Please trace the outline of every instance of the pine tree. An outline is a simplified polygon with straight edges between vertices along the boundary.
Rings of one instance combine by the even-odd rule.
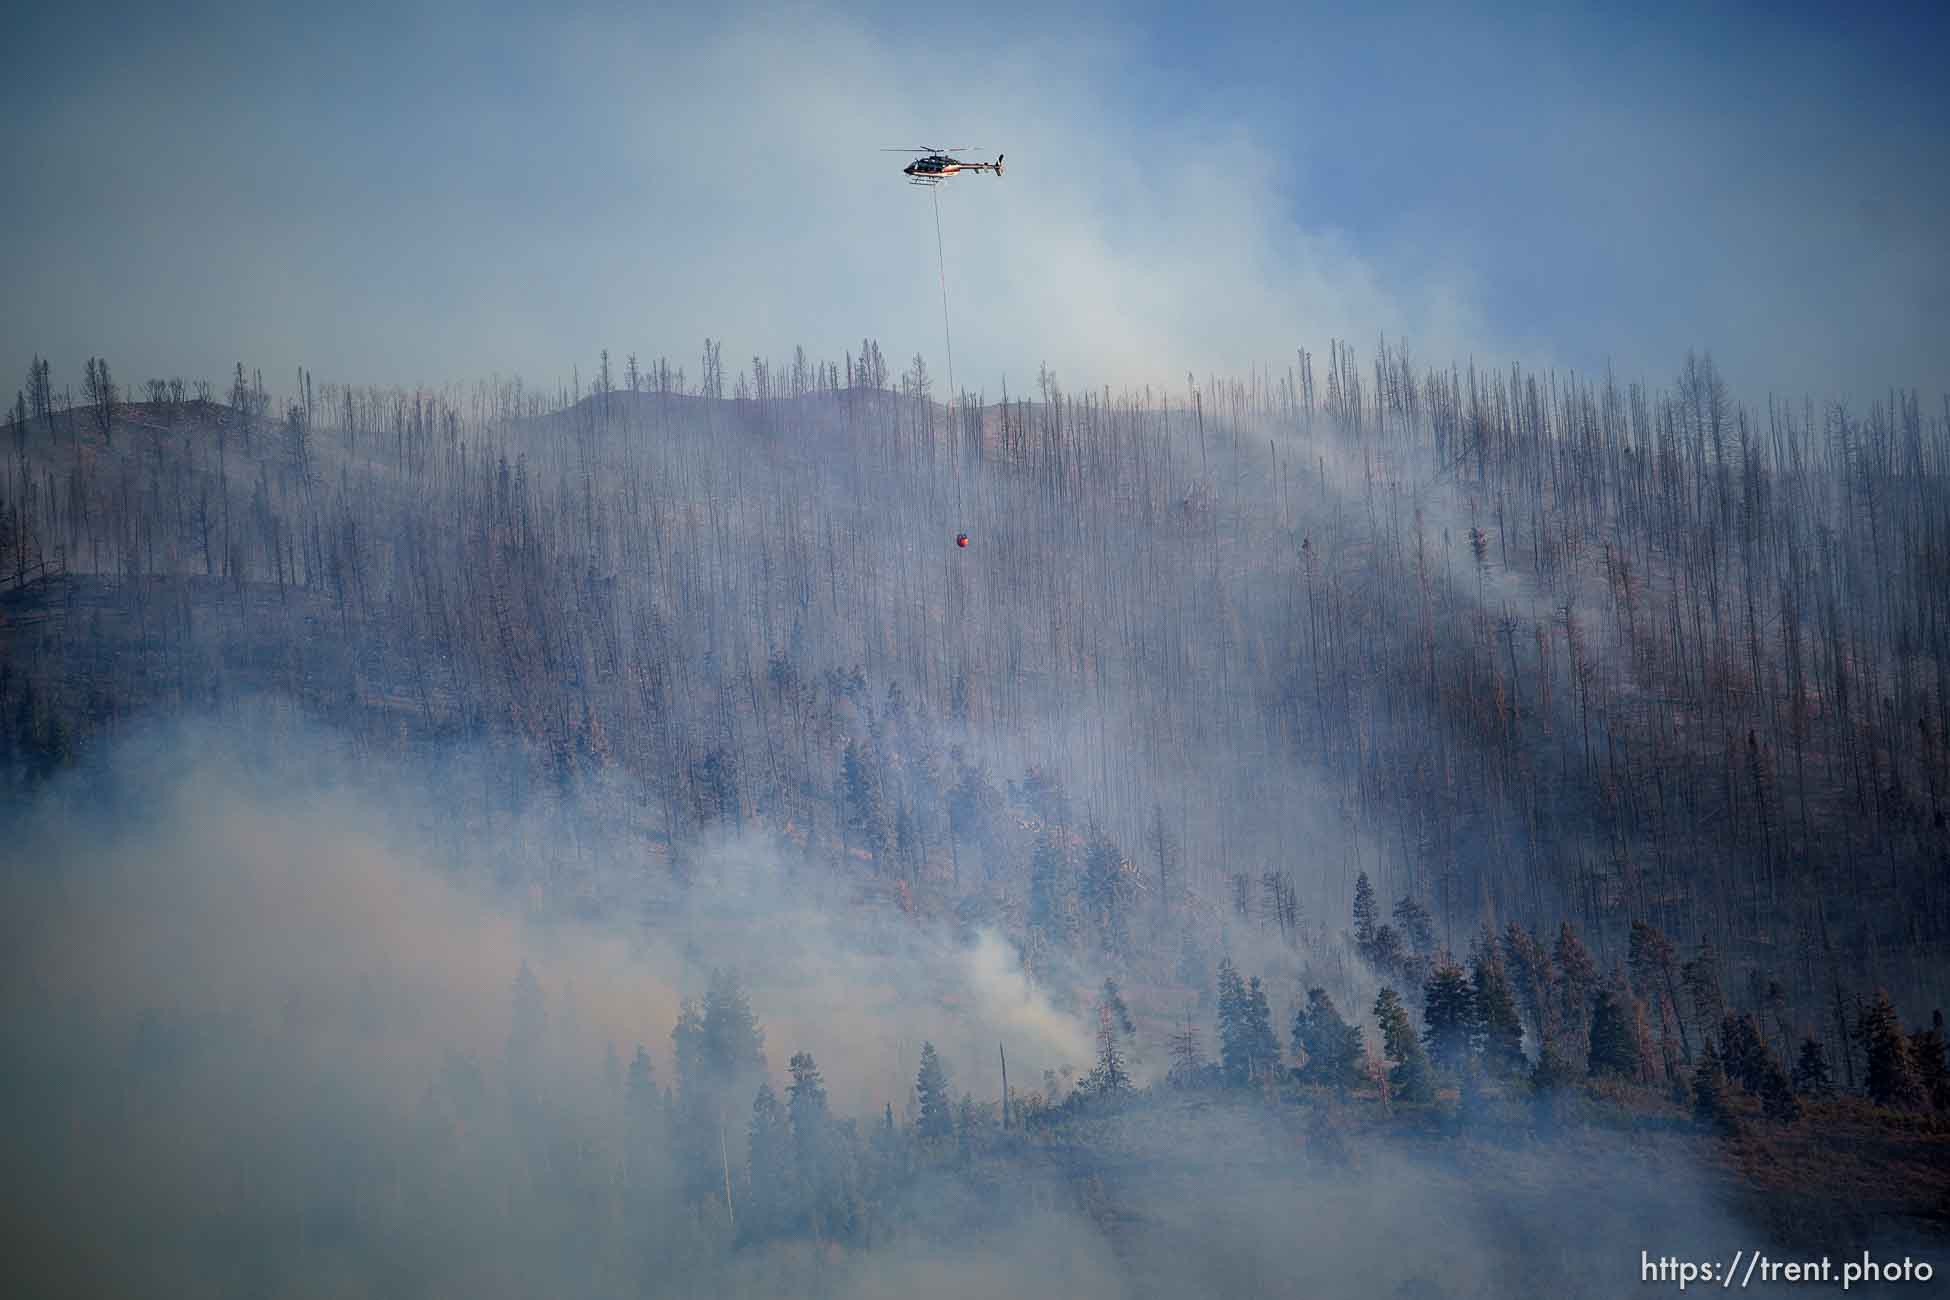
[[[1763,1111],[1769,1118],[1784,1124],[1793,1122],[1800,1118],[1802,1111],[1787,1074],[1771,1054],[1766,1057],[1757,1091],[1762,1103]]]
[[[920,1111],[918,1129],[923,1139],[939,1139],[952,1136],[954,1129],[953,1103],[949,1090],[948,1073],[931,1042],[924,1042],[916,1083]]]
[[[1080,900],[1095,939],[1105,952],[1115,956],[1127,955],[1129,947],[1124,866],[1124,856],[1114,840],[1100,827],[1093,825],[1088,838],[1080,887]]]
[[[1588,1060],[1591,999],[1597,987],[1596,965],[1568,921],[1562,923],[1552,957],[1557,974],[1554,996],[1556,1020],[1562,1035],[1562,1048],[1574,1065]]]
[[[1471,978],[1472,1039],[1487,1072],[1494,1076],[1509,1077],[1520,1073],[1528,1066],[1523,1051],[1523,1030],[1514,995],[1493,938],[1486,931],[1474,957]]]
[[[1727,1077],[1749,1093],[1760,1095],[1771,1058],[1753,1017],[1744,1015],[1728,1015],[1722,1020],[1720,1035],[1720,1058]]]
[[[1627,1002],[1630,993],[1611,987],[1601,987],[1595,994],[1588,1035],[1588,1074],[1594,1078],[1610,1075],[1629,1081],[1640,1079],[1643,1063],[1640,1054],[1640,1046]]]
[[[1856,1037],[1862,1044],[1867,1065],[1867,1093],[1877,1104],[1891,1106],[1912,1106],[1922,1100],[1922,1091],[1908,1038],[1904,1033],[1894,1007],[1886,991],[1878,990],[1873,1000],[1864,1007],[1858,1017]]]
[[[1113,1008],[1101,999],[1097,1008],[1098,1023],[1096,1064],[1085,1084],[1088,1091],[1096,1096],[1117,1097],[1129,1092],[1131,1085],[1120,1041],[1122,1036]]]
[[[1835,1090],[1824,1047],[1820,1040],[1811,1035],[1804,1038],[1793,1074],[1793,1086],[1799,1092],[1817,1098],[1831,1097]]]
[[[1322,987],[1308,990],[1306,1006],[1295,1012],[1293,1028],[1293,1052],[1304,1060],[1299,1074],[1305,1082],[1332,1088],[1342,1094],[1361,1083],[1365,1064],[1363,1046],[1359,1029],[1344,1020],[1328,993]]]
[[[1227,1084],[1241,1087],[1250,1079],[1251,1042],[1250,1005],[1245,984],[1228,957],[1221,961],[1218,972],[1218,1016],[1221,1050],[1221,1065]]]
[[[1546,1039],[1540,1048],[1537,1061],[1531,1072],[1530,1079],[1533,1090],[1540,1094],[1553,1093],[1572,1084],[1577,1076],[1572,1066],[1557,1049],[1553,1040]]]
[[[1460,1070],[1469,1054],[1471,1029],[1474,1016],[1469,982],[1461,968],[1445,959],[1435,967],[1424,985],[1424,1042],[1434,1068],[1444,1070]]]
[[[875,858],[877,872],[885,871],[894,840],[894,825],[887,804],[878,757],[871,748],[863,746],[856,740],[849,740],[842,756],[842,775],[846,826],[860,846],[866,848]]]
[[[1725,1098],[1726,1078],[1717,1048],[1709,1039],[1697,1060],[1693,1078],[1694,1112],[1696,1119],[1702,1124],[1725,1131],[1731,1129],[1732,1122]]]
[[[1254,1080],[1265,1078],[1277,1068],[1283,1053],[1273,1023],[1269,1002],[1260,977],[1254,976],[1250,981],[1246,1004],[1247,1014],[1247,1044],[1249,1077]]]
[[[1914,1030],[1910,1039],[1912,1056],[1915,1062],[1921,1095],[1937,1110],[1950,1110],[1950,1061],[1946,1061],[1946,1044],[1944,1018],[1941,1010],[1935,1010],[1930,1028]]]
[[[1399,933],[1391,924],[1383,923],[1376,928],[1364,954],[1373,970],[1385,977],[1412,978],[1412,982],[1419,983],[1421,978],[1411,957],[1405,950]]]
[[[801,1051],[790,1058],[789,1069],[792,1081],[788,1087],[785,1110],[790,1130],[792,1169],[802,1209],[816,1238],[824,1236],[840,1212],[838,1202],[836,1145],[824,1082],[812,1054]]]
[[[1027,924],[1031,931],[1058,950],[1067,950],[1074,940],[1076,931],[1067,829],[1046,826],[1039,836],[1032,858]]]
[[[1511,983],[1521,1010],[1529,1019],[1532,1036],[1540,1043],[1551,1037],[1554,1020],[1550,995],[1553,979],[1548,955],[1538,938],[1515,920],[1507,925],[1503,939],[1503,950]]]
[[[1373,948],[1379,916],[1379,909],[1374,890],[1364,870],[1357,877],[1353,906],[1354,936],[1357,952],[1364,957],[1368,956]]]
[[[791,1183],[791,1137],[784,1109],[779,1103],[769,1081],[761,1081],[754,1099],[749,1129],[747,1192],[740,1207],[737,1226],[741,1239],[761,1242],[785,1231],[790,1217]]]
[[[1398,930],[1410,951],[1419,957],[1431,957],[1436,947],[1432,916],[1424,905],[1410,895],[1404,895],[1393,907],[1392,916]]]
[[[729,970],[713,970],[703,1005],[703,1049],[706,1068],[718,1086],[730,1085],[745,1073],[764,1071],[766,1064],[763,1044],[764,1036],[737,976]]]
[[[981,767],[962,764],[957,782],[946,797],[952,846],[967,843],[982,851],[986,859],[992,855],[1002,798]],[[958,847],[954,847],[956,868],[959,873]]]
[[[1710,941],[1703,941],[1695,959],[1681,965],[1681,982],[1693,1004],[1695,1023],[1702,1027],[1702,1036],[1724,1020],[1726,1012],[1721,986],[1717,951]]]
[[[1384,1055],[1393,1065],[1387,1076],[1395,1098],[1412,1103],[1426,1102],[1433,1099],[1433,1080],[1420,1040],[1415,1033],[1407,1011],[1393,989],[1385,987],[1380,990],[1373,1010],[1383,1040]]]
[[[1131,1083],[1128,1067],[1126,1042],[1135,1036],[1136,1028],[1114,978],[1106,978],[1097,1000],[1098,1032],[1098,1049],[1096,1065],[1085,1083],[1090,1092],[1102,1095],[1117,1095],[1130,1091]]]

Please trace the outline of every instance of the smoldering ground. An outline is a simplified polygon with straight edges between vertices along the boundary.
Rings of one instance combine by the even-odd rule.
[[[5,1251],[29,1294],[916,1295],[1505,1295],[1546,1283],[1556,1295],[1636,1292],[1638,1251],[1704,1250],[1739,1238],[1677,1147],[1596,1139],[1560,1152],[1508,1130],[1501,1143],[1347,1148],[1295,1114],[1164,1102],[1084,1124],[1046,1144],[995,1132],[993,1103],[978,1121],[995,1144],[910,1171],[871,1242],[742,1244],[715,1209],[684,1204],[668,1146],[645,1136],[623,1073],[643,1043],[657,1084],[671,1083],[670,1030],[680,1003],[720,967],[742,974],[764,1029],[772,1078],[789,1052],[814,1052],[842,1115],[905,1112],[919,1042],[940,1045],[958,1094],[995,1098],[987,1063],[1005,1042],[1022,1077],[1090,1058],[1089,1035],[1025,979],[1003,939],[959,936],[801,883],[758,841],[724,842],[704,855],[686,895],[648,927],[557,917],[484,881],[452,834],[428,836],[443,779],[435,767],[350,759],[343,738],[281,723],[250,729],[211,722],[139,733],[47,790],[7,826],[4,927]],[[512,986],[525,963],[543,992],[540,1062],[524,1075],[511,1051]],[[647,863],[591,828],[582,850],[624,879],[650,877]],[[726,1099],[725,1178],[743,1164],[746,1096]]]

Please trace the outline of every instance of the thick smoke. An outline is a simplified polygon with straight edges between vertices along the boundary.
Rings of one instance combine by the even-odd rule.
[[[29,1294],[810,1294],[841,1296],[1481,1295],[1638,1293],[1638,1252],[1711,1252],[1739,1240],[1675,1138],[1581,1135],[1567,1147],[1538,1146],[1518,1110],[1479,1118],[1473,1135],[1372,1145],[1319,1119],[1209,1101],[1110,1118],[1080,1131],[1076,1145],[1026,1146],[996,1165],[919,1176],[886,1216],[906,1229],[867,1247],[731,1246],[722,1227],[678,1201],[661,1146],[635,1147],[621,1073],[642,1043],[661,1082],[671,1082],[669,1032],[682,998],[701,991],[713,967],[739,972],[762,1022],[773,1080],[792,1051],[816,1053],[839,1111],[870,1123],[885,1105],[904,1113],[919,1043],[933,1040],[951,1064],[956,1095],[998,1096],[987,1065],[1004,1043],[1023,1082],[1090,1057],[1089,1033],[1026,980],[1007,941],[992,932],[955,933],[794,878],[792,864],[752,838],[714,845],[683,894],[662,887],[655,864],[586,828],[578,850],[648,903],[629,916],[562,917],[493,883],[490,846],[428,829],[454,766],[349,763],[339,738],[254,722],[246,731],[213,723],[150,732],[110,750],[81,779],[55,784],[7,829],[4,1024],[7,1114],[5,1245]],[[524,964],[542,990],[539,1074],[521,1073],[512,989]],[[525,1087],[551,1098],[547,1124],[521,1117]],[[742,1162],[742,1112],[727,1128],[726,1165]]]

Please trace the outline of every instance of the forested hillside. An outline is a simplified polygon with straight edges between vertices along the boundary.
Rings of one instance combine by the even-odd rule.
[[[267,709],[387,770],[435,771],[426,824],[483,889],[518,893],[532,912],[656,925],[713,891],[724,844],[757,844],[849,907],[959,936],[1003,935],[1040,993],[1095,1037],[1097,1056],[1015,1090],[919,1099],[833,1137],[817,1065],[794,1054],[788,1091],[752,1093],[767,1058],[724,1038],[746,995],[724,977],[676,1022],[669,1092],[632,1070],[577,1123],[711,1147],[672,1154],[671,1204],[749,1206],[663,1250],[711,1252],[760,1238],[869,1244],[908,1219],[874,1217],[957,1159],[1007,1181],[1038,1151],[1102,1225],[1156,1188],[1091,1164],[1132,1159],[1123,1108],[1261,1095],[1275,1108],[1244,1117],[1329,1160],[1373,1126],[1414,1144],[1471,1115],[1506,1140],[1647,1124],[1688,1144],[1760,1128],[1796,1161],[1887,1140],[1892,1169],[1929,1167],[1950,1105],[1939,1007],[1950,988],[1950,418],[1899,392],[1867,408],[1735,400],[1703,355],[1666,383],[1422,367],[1394,347],[1124,393],[1068,391],[1045,370],[1032,393],[943,404],[919,355],[896,378],[871,339],[838,361],[752,359],[733,376],[707,339],[699,373],[633,357],[543,394],[512,380],[415,393],[296,381],[277,398],[241,364],[224,387],[155,380],[131,390],[90,358],[79,397],[37,357],[10,419],[0,527],[0,769],[13,825],[108,780],[116,746],[164,721]],[[540,990],[522,973],[510,1045],[504,1083],[529,1134],[520,1039],[540,1035]],[[587,1191],[553,1162],[552,1214]],[[1919,1174],[1894,1196],[1901,1214],[1935,1194]],[[1752,1147],[1725,1160],[1765,1184]]]

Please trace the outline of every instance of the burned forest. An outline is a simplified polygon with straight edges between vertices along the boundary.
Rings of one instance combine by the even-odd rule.
[[[929,1295],[1610,1295],[1635,1290],[1641,1252],[1941,1253],[1950,1160],[1950,588],[1950,408],[1900,390],[1865,405],[1736,395],[1704,352],[1661,381],[1423,363],[1394,342],[1140,388],[948,394],[918,353],[897,374],[870,337],[832,359],[594,358],[566,382],[398,390],[236,369],[221,382],[128,379],[91,356],[75,381],[36,355],[9,417],[0,513],[0,839],[6,851],[7,1241],[36,1294]]]

